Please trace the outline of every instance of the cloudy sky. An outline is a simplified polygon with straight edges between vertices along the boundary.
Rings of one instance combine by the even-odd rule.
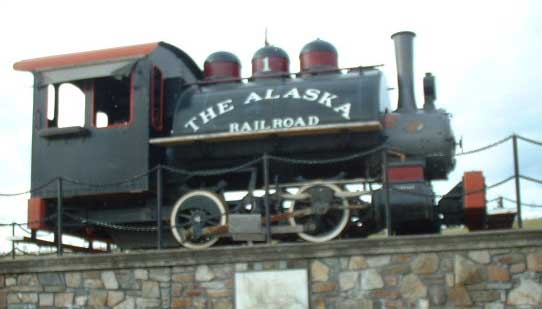
[[[458,140],[461,136],[466,151],[500,139],[515,132],[533,139],[542,140],[541,118],[542,46],[542,2],[534,1],[452,1],[272,1],[98,1],[88,2],[66,1],[0,1],[0,37],[2,44],[0,51],[0,135],[2,146],[0,165],[0,192],[15,192],[29,188],[30,172],[32,74],[12,71],[13,63],[22,59],[158,41],[165,41],[184,49],[200,66],[208,54],[218,50],[230,50],[242,60],[244,76],[249,76],[251,55],[264,44],[264,28],[268,28],[270,42],[286,50],[290,54],[292,71],[299,71],[298,53],[304,44],[316,38],[327,40],[335,45],[339,53],[339,65],[343,67],[383,64],[391,87],[396,87],[393,45],[390,35],[403,29],[417,32],[415,47],[416,90],[419,107],[422,103],[422,79],[425,72],[431,72],[437,76],[438,107],[447,109],[453,116],[453,126]],[[436,184],[436,192],[444,193],[455,184],[465,170],[483,170],[490,185],[513,174],[512,145],[508,142],[490,152],[459,158],[455,173],[450,174],[450,181]],[[522,174],[542,179],[542,165],[537,159],[542,156],[542,148],[520,143],[520,165]],[[0,222],[26,221],[26,196],[18,198],[0,198]],[[523,201],[542,204],[540,185],[523,182]],[[515,199],[512,182],[488,193],[488,198],[503,195]],[[542,216],[542,210],[526,209],[529,215]],[[391,92],[395,102],[396,93]]]

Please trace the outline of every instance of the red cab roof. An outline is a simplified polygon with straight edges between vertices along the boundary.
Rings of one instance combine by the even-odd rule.
[[[143,57],[153,52],[158,47],[159,42],[114,48],[83,52],[66,54],[32,59],[20,61],[14,64],[13,69],[21,71],[40,71],[62,67],[75,66],[92,63],[118,60],[122,59],[137,58]]]

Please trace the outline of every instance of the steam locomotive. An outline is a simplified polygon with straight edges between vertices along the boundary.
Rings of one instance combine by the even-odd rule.
[[[297,236],[307,241],[320,242],[343,237],[363,237],[387,227],[395,234],[438,232],[445,217],[464,223],[464,201],[450,197],[437,206],[430,181],[445,178],[454,167],[455,142],[448,112],[435,107],[435,78],[428,72],[423,80],[425,101],[422,109],[416,106],[413,82],[413,32],[400,32],[393,35],[397,63],[399,96],[397,110],[391,110],[386,81],[378,66],[339,69],[337,51],[329,42],[316,40],[305,45],[300,53],[300,73],[290,73],[288,55],[280,48],[267,44],[256,52],[252,59],[252,77],[240,78],[240,60],[233,54],[221,51],[209,55],[202,71],[187,54],[175,46],[163,42],[27,60],[16,63],[13,68],[34,73],[34,92],[31,181],[34,190],[28,204],[28,218],[31,230],[54,230],[62,216],[62,231],[89,239],[104,239],[125,248],[154,246],[154,239],[164,223],[173,232],[158,236],[165,246],[181,245],[193,249],[207,248],[217,242],[258,241],[273,238],[290,240]],[[78,100],[81,106],[81,124],[68,124],[62,112]],[[469,186],[483,185],[483,179],[476,173]],[[62,179],[57,186],[41,186],[53,179]],[[373,188],[386,181],[388,187]],[[485,192],[475,204],[485,200]]]

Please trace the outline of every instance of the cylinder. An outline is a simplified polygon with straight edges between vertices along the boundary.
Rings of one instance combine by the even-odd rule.
[[[413,58],[413,41],[416,33],[406,31],[394,33],[391,37],[394,40],[398,80],[398,87],[399,95],[397,112],[406,112],[415,111],[417,108],[414,95],[414,81]]]

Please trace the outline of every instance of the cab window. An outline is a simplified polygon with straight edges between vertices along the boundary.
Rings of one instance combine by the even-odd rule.
[[[75,126],[84,126],[85,116],[85,93],[83,90],[82,83],[63,83],[59,84],[49,85],[47,89],[47,127],[57,127],[59,128]]]
[[[112,127],[125,126],[130,124],[132,120],[131,83],[131,76],[125,76],[123,77],[109,77],[97,78],[93,80],[93,123],[94,127]]]

